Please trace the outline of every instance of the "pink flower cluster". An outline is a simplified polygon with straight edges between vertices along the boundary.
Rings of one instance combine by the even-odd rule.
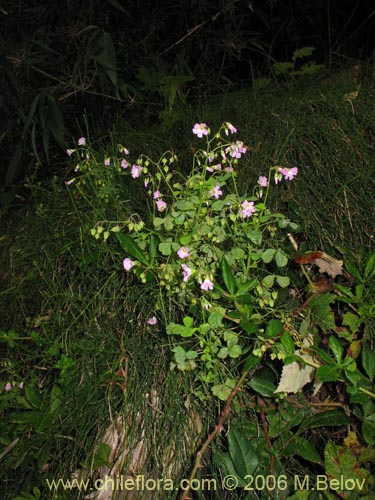
[[[167,204],[161,199],[162,197],[162,195],[159,190],[158,190],[153,193],[153,198],[158,201],[156,201],[156,205],[159,212],[163,212],[167,207]]]
[[[283,175],[285,180],[292,180],[297,176],[298,172],[298,168],[296,167],[288,168],[284,167],[280,167],[279,166],[278,171],[275,175],[275,183],[278,184],[282,179]]]

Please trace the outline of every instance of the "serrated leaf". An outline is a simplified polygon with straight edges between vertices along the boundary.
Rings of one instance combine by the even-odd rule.
[[[325,472],[330,479],[335,479],[338,485],[342,483],[342,478],[345,478],[345,483],[346,485],[349,479],[353,484],[357,486],[357,492],[353,492],[353,494],[347,491],[343,495],[341,488],[334,488],[340,497],[344,497],[349,500],[353,500],[358,498],[358,490],[361,490],[361,495],[366,492],[367,486],[365,485],[370,474],[366,469],[360,468],[358,460],[356,456],[350,449],[332,442],[329,442],[326,447],[324,453],[324,460]]]
[[[280,334],[283,329],[283,324],[280,320],[276,319],[271,319],[268,323],[266,329],[265,334],[267,338],[273,338],[279,334]]]
[[[344,326],[348,326],[352,334],[354,334],[358,332],[360,326],[363,321],[363,319],[359,316],[350,311],[347,311],[343,316],[343,324]]]
[[[291,356],[294,352],[294,342],[290,333],[288,330],[285,330],[282,335],[280,340],[282,345],[284,348],[286,355]]]
[[[280,381],[275,393],[283,392],[290,393],[296,393],[300,391],[305,385],[311,381],[315,368],[309,365],[301,366],[301,364],[297,362],[293,362],[287,365],[284,365],[281,376]],[[310,355],[295,353],[299,355],[299,357],[307,361],[313,361],[313,359]]]
[[[336,381],[339,377],[340,373],[338,367],[334,365],[326,365],[319,367],[317,370],[317,375],[320,381],[323,382]]]
[[[328,330],[336,328],[334,315],[329,305],[336,299],[330,294],[321,294],[313,299],[311,303],[311,308],[313,315],[313,320],[316,325],[322,328],[322,329],[325,334]]]

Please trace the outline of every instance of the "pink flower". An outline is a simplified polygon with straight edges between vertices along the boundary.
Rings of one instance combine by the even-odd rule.
[[[159,199],[156,203],[158,211],[161,212],[162,212],[166,209],[167,205],[164,201]]]
[[[12,384],[8,382],[5,386],[4,388],[6,392],[9,392],[12,388]]]
[[[186,247],[179,247],[181,248],[177,251],[177,255],[182,259],[189,257],[190,253],[190,248]]]
[[[230,153],[231,158],[237,158],[237,159],[241,158],[242,154],[246,153],[247,149],[246,146],[244,146],[242,141],[236,141],[236,143],[235,144],[231,144],[225,151],[226,153]]]
[[[297,176],[298,172],[298,167],[288,168],[281,167],[277,170],[284,176],[285,180],[293,180],[293,178]]]
[[[263,176],[260,176],[258,179],[258,185],[261,187],[267,187],[268,185],[268,181],[267,177]]]
[[[109,158],[105,158],[104,163],[105,166],[109,166],[110,164],[110,159]]]
[[[183,281],[186,282],[188,280],[192,273],[192,271],[186,264],[182,264],[181,267],[183,271]]]
[[[122,159],[121,164],[121,168],[125,169],[129,167],[129,164],[126,159]]]
[[[135,263],[129,258],[125,258],[123,261],[123,266],[126,271],[128,271],[133,267]]]
[[[209,129],[205,123],[196,123],[193,128],[192,131],[195,135],[196,134],[198,138],[202,138],[204,134],[205,135],[208,135],[210,130]]]
[[[254,202],[250,202],[246,200],[245,201],[241,203],[242,210],[239,211],[240,216],[244,218],[250,217],[254,212],[255,214],[256,209],[254,206]]]
[[[149,325],[153,325],[157,324],[157,319],[154,315],[153,317],[149,318],[147,322]]]
[[[158,199],[162,197],[162,195],[159,190],[155,191],[153,194],[153,198],[157,200]]]
[[[23,389],[24,385],[24,382],[22,382],[18,384],[18,387],[21,389]]]
[[[220,197],[223,193],[219,185],[216,185],[213,189],[209,191],[210,196],[214,197],[216,199],[220,198]]]
[[[69,186],[70,185],[77,179],[74,178],[72,179],[71,179],[65,182],[67,186],[68,185]]]
[[[212,290],[213,290],[213,286],[214,288],[212,281],[208,279],[206,279],[202,282],[200,282],[200,288],[205,291]]]
[[[131,175],[134,178],[138,178],[141,174],[143,167],[139,165],[134,164],[133,166],[132,164]]]
[[[75,150],[73,149],[67,149],[66,152],[69,157],[72,155]]]
[[[237,131],[237,129],[229,122],[225,122],[225,129],[224,129],[227,136],[228,136],[230,130],[231,133],[236,133]]]
[[[83,146],[86,145],[86,138],[84,137],[82,137],[78,139],[78,144],[79,146]]]

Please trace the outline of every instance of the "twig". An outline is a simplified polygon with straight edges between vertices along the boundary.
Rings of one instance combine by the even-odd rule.
[[[232,402],[234,398],[239,391],[242,385],[249,374],[250,371],[255,372],[256,367],[251,370],[248,370],[244,372],[234,388],[227,399],[226,404],[221,414],[219,421],[215,426],[211,434],[210,433],[200,449],[197,454],[195,463],[189,478],[188,481],[188,487],[182,493],[179,500],[188,500],[188,495],[190,490],[190,486],[197,473],[198,469],[201,465],[202,460],[205,453],[207,449],[218,433],[223,430],[224,423],[229,414]]]

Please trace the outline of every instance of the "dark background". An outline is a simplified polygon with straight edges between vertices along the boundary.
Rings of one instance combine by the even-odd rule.
[[[128,1],[114,0],[44,1],[4,1],[0,3],[1,63],[0,127],[2,155],[1,173],[7,190],[19,189],[19,184],[38,166],[45,166],[44,172],[56,171],[67,144],[78,131],[77,121],[85,114],[90,123],[102,128],[109,127],[118,113],[135,123],[142,117],[142,126],[160,124],[165,128],[176,126],[182,107],[203,95],[215,95],[233,88],[248,86],[259,77],[274,77],[272,66],[277,61],[290,61],[295,50],[305,46],[314,47],[313,60],[331,70],[344,65],[354,65],[357,60],[372,60],[374,47],[375,5],[373,1],[357,0],[204,0]]]

